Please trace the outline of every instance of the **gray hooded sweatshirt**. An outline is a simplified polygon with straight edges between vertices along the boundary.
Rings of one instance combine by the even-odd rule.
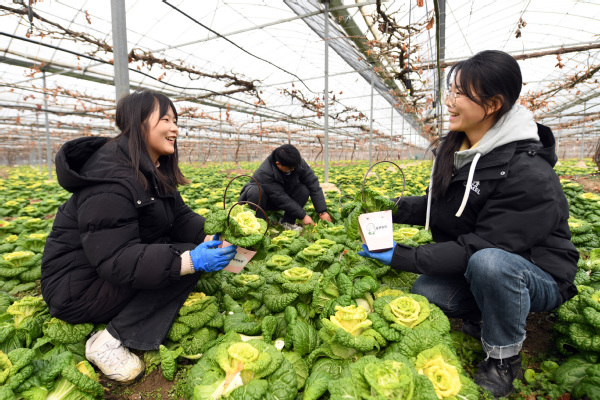
[[[521,105],[515,104],[509,112],[501,118],[489,129],[478,143],[476,147],[461,151],[457,151],[454,156],[454,165],[457,170],[466,165],[472,162],[469,173],[464,195],[461,205],[455,216],[460,217],[467,203],[474,174],[479,158],[487,154],[493,150],[508,143],[525,140],[539,140],[538,131],[533,115],[530,111]],[[432,193],[432,187],[431,183],[435,166],[435,159],[431,170],[430,183],[430,192],[428,197],[425,229],[429,229],[429,223]]]

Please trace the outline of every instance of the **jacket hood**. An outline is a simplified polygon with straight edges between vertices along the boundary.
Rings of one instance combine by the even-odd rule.
[[[508,143],[526,140],[540,140],[538,133],[538,129],[532,113],[523,106],[515,104],[509,112],[505,115],[491,128],[487,131],[475,148],[459,151],[455,153],[455,166],[457,170],[472,161],[477,153],[483,156],[495,149]]]
[[[65,189],[70,192],[74,192],[92,183],[81,174],[82,169],[87,162],[93,157],[95,153],[107,143],[111,139],[103,137],[84,137],[69,141],[62,145],[56,155],[55,163],[58,183]]]
[[[507,144],[515,142],[521,142],[521,148],[517,145],[520,151],[533,151],[543,157],[553,166],[556,162],[556,157],[554,153],[554,138],[549,128],[535,123],[532,113],[523,106],[515,104],[508,113],[486,132],[475,148],[456,152],[454,156],[454,163],[457,170],[470,163],[471,163],[462,202],[455,216],[460,217],[467,204],[474,175],[479,159],[495,149]],[[434,158],[430,178],[430,189],[427,202],[425,229],[429,229],[432,192],[431,182],[435,166]],[[546,129],[540,131],[539,126]],[[541,147],[541,151],[536,150]]]
[[[146,192],[142,184],[135,178],[130,161],[127,138],[123,136],[117,141],[113,141],[109,138],[103,137],[86,137],[75,139],[64,144],[56,155],[56,168],[58,183],[68,191],[74,193],[86,187],[103,183],[114,182],[125,186],[138,198]],[[148,159],[141,162],[141,169],[151,183],[155,181],[152,171],[153,167]]]
[[[517,151],[535,151],[536,154],[544,159],[553,167],[555,166],[558,160],[558,156],[556,153],[555,144],[556,146],[555,138],[550,128],[540,124],[536,124],[540,142],[534,147],[531,142],[524,142],[521,146],[517,146]]]

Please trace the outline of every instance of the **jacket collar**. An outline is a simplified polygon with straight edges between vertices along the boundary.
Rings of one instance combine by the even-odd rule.
[[[527,138],[519,141],[512,141],[494,148],[486,153],[474,153],[473,159],[470,162],[463,164],[453,178],[453,180],[458,180],[467,179],[465,190],[461,204],[455,216],[460,217],[466,206],[471,190],[471,184],[477,170],[482,170],[488,168],[498,167],[506,165],[516,153],[526,152],[532,156],[539,155],[547,161],[552,167],[556,162],[556,156],[554,153],[554,138],[550,129],[540,124],[536,124],[537,131],[535,137],[540,139]],[[430,185],[426,211],[426,218],[425,229],[429,228],[430,219],[432,190]],[[435,166],[435,158],[434,160],[430,180],[432,179]],[[506,176],[505,171],[501,171],[500,176]]]
[[[493,150],[489,153],[481,157],[477,164],[477,168],[486,168],[498,166],[506,164],[514,155],[516,151],[517,147],[517,142],[513,142],[502,146]],[[457,171],[457,175],[468,172],[471,166],[471,163],[465,165]]]
[[[515,104],[508,113],[498,120],[485,134],[476,145],[468,149],[457,151],[454,156],[455,168],[460,169],[473,160],[477,153],[482,157],[496,149],[509,143],[530,140],[539,140],[538,129],[534,120],[533,114],[523,106]]]

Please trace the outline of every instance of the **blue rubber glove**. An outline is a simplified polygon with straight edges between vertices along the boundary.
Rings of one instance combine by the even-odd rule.
[[[374,259],[386,265],[390,265],[392,260],[393,253],[396,246],[396,242],[394,242],[392,249],[382,252],[373,252],[369,251],[367,246],[364,243],[362,246],[363,250],[358,252],[358,254],[364,257]]]
[[[215,240],[202,243],[193,250],[190,251],[191,260],[195,271],[212,272],[220,270],[227,266],[234,257],[236,253],[237,246],[232,245],[222,248],[217,248],[217,246],[221,244],[221,241]],[[215,235],[214,240],[219,236]]]

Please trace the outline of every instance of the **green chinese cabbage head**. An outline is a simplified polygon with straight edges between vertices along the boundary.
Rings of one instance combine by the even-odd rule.
[[[289,282],[296,283],[304,283],[311,279],[313,272],[307,268],[303,267],[293,267],[282,272],[281,274],[284,279]]]
[[[238,224],[240,228],[245,235],[262,234],[261,229],[261,225],[258,219],[253,212],[249,211],[244,211],[239,213],[233,218]]]
[[[336,311],[335,315],[330,317],[330,322],[356,337],[360,335],[363,331],[371,326],[372,322],[367,319],[368,315],[367,310],[359,306],[352,305],[345,307],[337,306],[335,307]]]
[[[438,399],[468,399],[476,400],[478,397],[478,390],[477,386],[471,379],[467,377],[456,354],[447,346],[442,344],[438,344],[418,354],[415,363],[415,368],[419,374],[425,375],[431,382],[437,395]]]
[[[417,297],[414,295],[403,295],[393,300],[387,305],[384,308],[384,317],[389,320],[395,323],[404,325],[411,328],[414,327],[423,321],[429,316],[430,312],[429,304],[427,300],[421,296]]]
[[[268,398],[275,398],[285,400],[293,400],[297,394],[297,383],[296,372],[280,351],[274,346],[257,339],[252,339],[246,342],[242,342],[238,334],[229,334],[220,344],[208,350],[201,359],[189,372],[187,382],[188,396],[200,400],[214,400],[222,398],[257,400]]]

